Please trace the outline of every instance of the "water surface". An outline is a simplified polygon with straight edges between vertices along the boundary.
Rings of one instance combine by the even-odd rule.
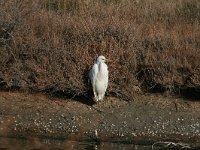
[[[82,142],[74,141],[62,140],[42,139],[35,138],[23,139],[9,138],[5,138],[1,137],[0,140],[0,150],[19,150],[23,149],[30,150],[150,150],[153,148],[150,146],[146,146],[130,144],[114,143],[105,142],[101,143],[89,142]]]

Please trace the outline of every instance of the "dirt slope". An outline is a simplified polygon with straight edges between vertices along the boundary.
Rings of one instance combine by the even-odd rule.
[[[88,104],[87,99],[77,100],[49,98],[47,96],[39,94],[0,92],[0,136],[13,137],[43,137],[65,139],[75,140],[102,141],[116,142],[117,141],[129,143],[151,144],[157,141],[163,141],[184,142],[192,144],[196,146],[200,145],[200,102],[196,101],[187,101],[183,99],[149,95],[140,95],[136,96],[134,101],[127,102],[111,97],[107,97],[102,103],[91,105]]]

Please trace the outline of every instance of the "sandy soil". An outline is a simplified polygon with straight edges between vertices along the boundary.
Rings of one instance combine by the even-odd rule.
[[[133,101],[128,102],[112,97],[107,97],[103,102],[93,105],[86,99],[81,99],[79,100],[51,98],[41,94],[36,94],[13,92],[0,92],[0,136],[7,137],[43,137],[74,140],[81,141],[101,141],[118,142],[144,144],[152,144],[158,141],[179,142],[183,142],[188,143],[193,146],[200,146],[200,102],[196,101],[191,101],[173,97],[167,97],[156,95],[136,95]]]

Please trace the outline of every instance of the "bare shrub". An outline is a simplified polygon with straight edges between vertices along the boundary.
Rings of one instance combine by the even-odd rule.
[[[200,39],[199,21],[200,13],[198,9],[200,5],[198,0],[186,1],[176,1],[170,0],[166,2],[154,0],[119,1],[117,0],[104,1],[82,0],[47,0],[43,1],[15,0],[3,0],[0,4],[1,19],[0,24],[0,77],[3,84],[2,88],[7,89],[11,88],[26,89],[30,89],[36,91],[41,91],[60,92],[67,95],[87,95],[89,90],[87,79],[89,70],[98,55],[104,55],[112,61],[108,63],[110,75],[109,87],[108,94],[131,99],[134,94],[134,87],[138,86],[143,89],[161,91],[165,91],[169,87],[194,86],[200,85],[200,81],[199,77],[200,73],[199,61]]]

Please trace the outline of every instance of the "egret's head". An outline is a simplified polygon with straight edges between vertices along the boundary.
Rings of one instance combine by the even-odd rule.
[[[101,62],[105,63],[106,59],[105,57],[101,55],[101,56],[98,57],[97,60],[98,63],[103,63]]]

